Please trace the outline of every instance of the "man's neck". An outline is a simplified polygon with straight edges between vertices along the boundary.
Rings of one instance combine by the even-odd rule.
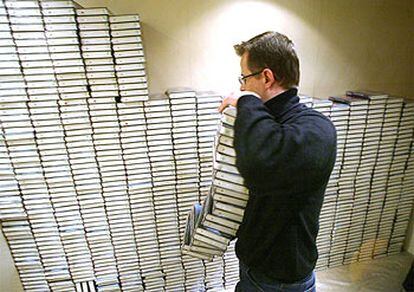
[[[262,97],[262,100],[264,103],[275,97],[280,94],[288,90],[289,89],[287,89],[280,87],[276,87],[278,88],[271,89],[263,95],[266,95]]]

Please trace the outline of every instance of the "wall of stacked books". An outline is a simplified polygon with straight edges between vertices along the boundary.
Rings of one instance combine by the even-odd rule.
[[[414,157],[413,153],[414,101],[381,93],[368,91],[362,92],[348,91],[346,96],[331,97],[327,99],[302,99],[307,103],[330,118],[336,127],[338,140],[336,164],[326,191],[320,219],[320,230],[317,241],[320,256],[316,267],[321,268],[347,264],[368,259],[382,257],[401,252],[410,218],[414,197]]]
[[[196,92],[191,89],[169,89],[166,94],[149,98],[139,15],[112,15],[106,8],[83,8],[72,1],[33,0],[23,1],[1,0],[0,6],[0,222],[24,289],[30,291],[141,291],[219,290],[232,287],[238,281],[238,263],[234,253],[234,237],[243,217],[243,209],[248,199],[248,193],[235,167],[235,154],[232,145],[232,125],[237,114],[233,109],[221,115],[216,112],[222,98],[214,92]],[[327,189],[322,210],[318,243],[320,257],[317,265],[319,269],[390,255],[401,251],[414,199],[414,161],[413,150],[414,102],[405,99],[372,92],[348,92],[346,96],[323,99],[301,97],[303,102],[329,116],[338,130],[338,152],[336,165]]]

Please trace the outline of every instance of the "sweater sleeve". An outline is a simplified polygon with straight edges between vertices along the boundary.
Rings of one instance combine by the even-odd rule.
[[[333,127],[329,120],[317,115],[298,117],[293,121],[289,121],[282,124],[278,123],[261,100],[251,95],[245,95],[239,99],[237,107],[238,112],[235,124],[235,133],[234,144],[237,160],[236,164],[248,188],[264,194],[272,191],[275,187],[288,190],[292,194],[302,194],[304,189],[308,189],[315,183],[319,182],[321,177],[330,173],[332,161],[332,152],[334,148],[335,139],[332,135]]]

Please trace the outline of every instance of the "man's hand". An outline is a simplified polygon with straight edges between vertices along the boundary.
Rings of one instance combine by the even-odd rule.
[[[221,113],[226,107],[230,106],[237,107],[237,104],[238,100],[241,96],[248,95],[254,95],[260,99],[260,98],[256,93],[249,91],[242,91],[238,92],[233,92],[223,99],[223,100],[218,110]]]

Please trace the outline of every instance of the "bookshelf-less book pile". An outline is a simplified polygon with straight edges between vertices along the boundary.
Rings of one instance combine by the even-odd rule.
[[[37,131],[42,125],[35,124],[29,128],[34,134],[21,136],[20,122],[23,117],[32,124],[37,116],[26,109],[33,102],[21,103],[3,99],[2,107],[2,161],[1,217],[3,231],[8,241],[25,290],[77,291],[186,290],[222,289],[237,282],[238,265],[232,245],[223,257],[206,262],[180,254],[181,239],[184,232],[186,215],[193,204],[206,196],[211,182],[211,168],[213,164],[213,144],[220,115],[217,110],[222,98],[211,92],[180,90],[168,90],[168,95],[143,102],[117,102],[114,97],[74,98],[74,103],[56,103],[56,125],[62,125],[64,131],[47,134],[50,140],[40,140]],[[65,124],[67,117],[63,113],[68,106],[74,106],[73,117]],[[41,153],[36,164],[25,162],[33,160]],[[20,171],[31,176],[17,176]],[[54,120],[48,115],[48,126]],[[76,121],[74,129],[69,121]],[[47,155],[54,159],[47,163]],[[41,189],[38,180],[45,183]]]
[[[235,152],[233,147],[234,125],[236,114],[235,108],[227,108],[223,112],[218,130],[215,138],[214,149],[214,157],[212,179],[208,194],[201,205],[198,203],[192,206],[191,210],[188,214],[183,239],[182,252],[187,255],[209,261],[214,261],[215,257],[222,256],[225,252],[231,240],[235,238],[236,233],[243,218],[244,211],[248,198],[248,190],[244,187],[242,179],[235,165]],[[226,272],[225,286],[237,281],[238,276],[237,261],[233,253],[233,258],[229,255],[225,256],[225,260],[224,269],[229,272]],[[234,254],[234,244],[229,248]]]
[[[122,122],[131,118],[142,107],[134,104],[148,99],[139,26],[139,19],[136,15],[126,16],[109,16],[107,9],[82,9],[71,1],[0,1],[0,95],[2,143],[0,213],[3,231],[8,241],[25,290],[59,291],[94,290],[135,289],[141,285],[136,247],[132,233],[127,228],[131,223],[126,178],[126,166],[122,146],[132,135],[131,128],[122,127]],[[122,86],[133,82],[134,86]],[[128,35],[128,39],[118,34]]]
[[[401,252],[412,208],[414,196],[413,156],[414,102],[382,93],[366,91],[356,92],[349,91],[346,96],[331,97],[329,100],[313,99],[312,107],[330,118],[337,130],[337,157],[335,166],[328,184],[320,217],[320,228],[317,240],[319,255],[317,268],[326,268]],[[301,99],[309,103],[308,99]]]

